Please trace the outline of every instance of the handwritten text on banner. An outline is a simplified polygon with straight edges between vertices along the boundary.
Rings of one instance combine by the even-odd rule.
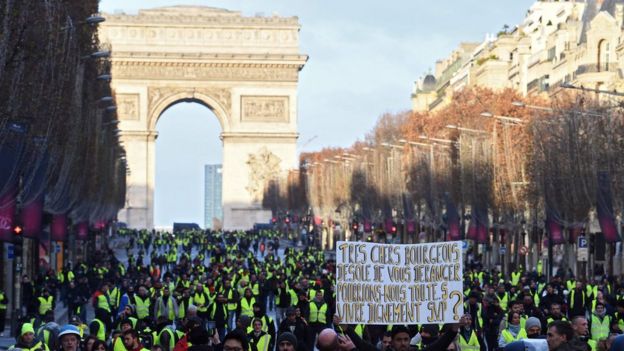
[[[448,242],[405,245],[393,245],[358,242],[338,242],[336,248],[336,293],[337,313],[345,324],[423,324],[456,323],[463,313],[463,284],[462,241]]]

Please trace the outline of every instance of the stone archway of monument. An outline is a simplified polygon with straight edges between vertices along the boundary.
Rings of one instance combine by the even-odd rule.
[[[99,25],[100,42],[109,44],[112,52],[111,61],[112,86],[115,93],[121,133],[130,174],[127,180],[127,206],[119,212],[118,219],[135,228],[153,228],[153,205],[156,123],[165,110],[180,101],[199,102],[212,110],[222,127],[223,155],[223,196],[224,230],[251,228],[255,222],[269,221],[258,194],[264,183],[298,167],[296,145],[297,137],[297,92],[299,73],[309,57],[300,53],[299,40],[300,23],[296,17],[262,16],[247,17],[236,11],[197,6],[173,6],[139,11],[138,15],[116,14],[102,14],[108,20]]]
[[[201,89],[193,88],[192,89],[164,87],[165,88],[148,88],[152,101],[150,104],[152,107],[149,113],[147,130],[155,130],[158,120],[167,109],[180,102],[193,102],[201,104],[211,110],[217,118],[221,126],[221,131],[225,133],[231,130],[227,111],[231,110],[231,99],[228,90],[223,88],[205,88]]]

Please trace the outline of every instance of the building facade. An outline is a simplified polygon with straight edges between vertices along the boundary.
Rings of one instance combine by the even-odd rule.
[[[222,201],[222,165],[218,164],[214,165],[205,165],[205,195],[204,222],[205,228],[213,229],[222,227],[223,216]]]
[[[561,1],[538,1],[532,5],[522,23],[510,30],[506,29],[493,36],[487,36],[483,43],[463,43],[447,58],[437,62],[435,71],[419,79],[415,84],[412,96],[413,112],[435,111],[446,105],[454,93],[466,87],[480,86],[498,90],[512,87],[524,95],[541,94],[555,95],[563,89],[562,84],[592,89],[621,91],[624,87],[624,81],[621,69],[624,65],[624,42],[622,44],[624,15],[624,0],[593,0]]]

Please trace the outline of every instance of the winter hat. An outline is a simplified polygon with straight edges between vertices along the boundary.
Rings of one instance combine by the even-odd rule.
[[[297,346],[297,339],[295,335],[289,332],[284,332],[280,334],[277,339],[277,345],[284,341],[288,342],[293,345],[293,346],[296,350]]]
[[[541,330],[541,323],[539,319],[535,317],[531,317],[527,319],[525,323],[525,330],[527,330],[533,327],[539,327]]]
[[[30,323],[24,323],[21,328],[20,332],[20,336],[22,336],[27,333],[33,333],[34,335],[34,328],[32,324]]]
[[[64,335],[73,334],[80,338],[80,333],[79,329],[75,326],[70,324],[67,324],[62,327],[61,328],[57,338],[61,339]]]

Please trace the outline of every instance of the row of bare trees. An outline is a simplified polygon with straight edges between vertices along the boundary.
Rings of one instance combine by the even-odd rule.
[[[20,211],[25,214],[42,207],[45,212],[53,215],[64,216],[72,222],[100,222],[115,218],[117,211],[124,205],[126,168],[124,151],[119,141],[116,110],[110,86],[109,53],[100,47],[97,35],[97,24],[103,19],[93,16],[98,13],[98,0],[69,1],[59,0],[5,0],[0,3],[0,107],[0,160],[3,164],[0,174],[0,210],[5,230],[18,220]],[[30,221],[32,217],[27,216],[21,220]]]
[[[503,258],[507,262],[520,261],[520,247],[526,244],[535,261],[543,239],[550,236],[553,244],[560,244],[590,229],[590,223],[599,222],[600,228],[608,242],[617,242],[624,197],[624,121],[621,108],[592,94],[570,95],[563,91],[553,97],[523,97],[513,90],[496,92],[482,88],[473,88],[456,93],[447,107],[432,113],[404,113],[384,115],[363,141],[355,142],[350,148],[326,148],[320,151],[301,155],[300,188],[305,189],[307,205],[317,216],[348,221],[382,223],[390,218],[403,226],[404,232],[426,233],[426,240],[458,239],[467,237],[481,243],[505,246],[514,253]],[[403,240],[416,241],[415,236],[407,235]]]

